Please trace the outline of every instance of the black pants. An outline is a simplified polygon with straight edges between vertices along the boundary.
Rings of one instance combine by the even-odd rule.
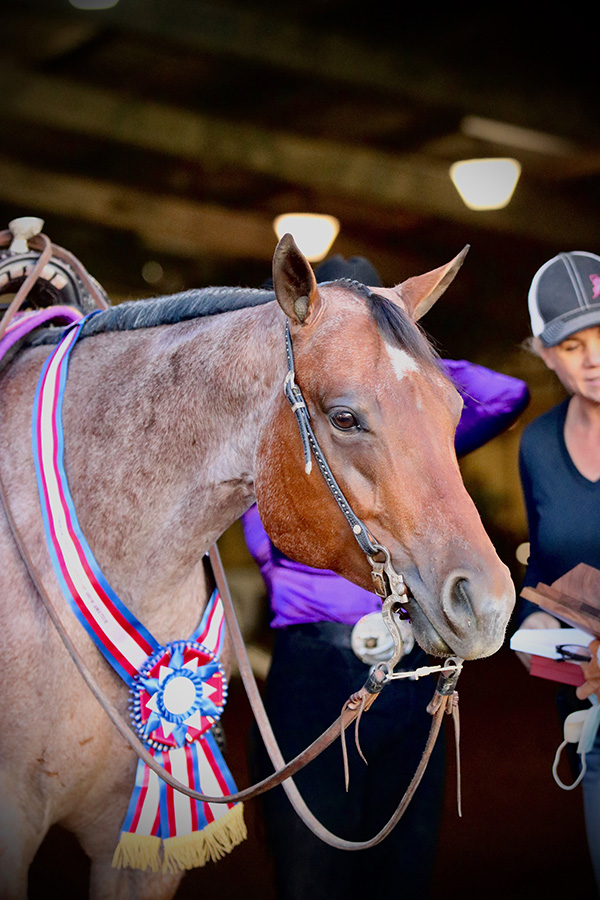
[[[427,898],[437,844],[444,793],[444,739],[441,733],[426,772],[405,815],[389,837],[373,849],[357,851],[337,850],[317,839],[299,819],[280,787],[262,797],[268,845],[273,852],[279,900],[349,900],[374,896],[396,887],[399,896]],[[404,680],[388,684],[362,719],[359,742],[369,765],[364,764],[354,746],[353,726],[346,732],[351,774],[349,792],[345,791],[341,745],[338,740],[294,778],[311,811],[333,832],[352,841],[370,839],[381,829],[396,808],[420,761],[432,719],[425,709],[435,690],[435,676],[414,681]],[[277,633],[271,669],[267,680],[265,704],[285,760],[293,758],[335,720],[348,696],[364,684],[369,670],[349,648],[350,627],[325,625],[294,626]],[[252,734],[251,757],[255,777],[263,777],[273,770],[259,736]],[[427,663],[424,653],[417,648],[400,664],[407,669]]]

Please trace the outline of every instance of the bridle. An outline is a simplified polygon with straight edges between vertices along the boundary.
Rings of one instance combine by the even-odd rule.
[[[287,320],[285,330],[285,343],[288,370],[284,382],[284,393],[296,418],[302,443],[306,474],[310,474],[312,467],[312,453],[328,488],[345,518],[360,548],[365,554],[372,568],[372,577],[375,592],[384,600],[391,596],[395,596],[398,606],[401,606],[401,598],[407,596],[407,591],[403,576],[394,570],[389,551],[374,539],[365,525],[354,512],[338,483],[328,463],[316,437],[310,421],[310,413],[301,389],[296,382],[293,350],[289,320]],[[383,555],[384,559],[375,559]],[[406,618],[406,612],[401,613]]]
[[[295,380],[289,323],[286,327],[286,349],[289,369],[284,382],[284,390],[298,422],[307,466],[312,452],[331,492],[371,564],[375,590],[382,598],[382,614],[394,641],[394,652],[390,660],[372,669],[363,687],[348,698],[337,720],[313,743],[291,761],[285,763],[270,725],[246,650],[216,543],[209,548],[209,556],[216,584],[222,599],[225,617],[243,684],[265,745],[276,771],[256,784],[230,795],[214,797],[199,793],[180,782],[159,765],[105,694],[71,640],[59,613],[39,577],[12,513],[0,468],[0,499],[11,533],[31,581],[68,652],[86,683],[121,735],[139,757],[163,780],[173,788],[201,802],[230,803],[253,798],[278,785],[282,785],[298,815],[319,838],[334,847],[349,850],[365,849],[376,845],[390,833],[404,813],[424,773],[440,729],[444,713],[453,714],[458,747],[458,718],[456,686],[463,661],[451,658],[441,666],[424,666],[412,673],[392,673],[402,654],[402,640],[394,618],[402,613],[402,599],[407,593],[403,577],[393,569],[389,552],[372,538],[366,527],[354,513],[337,482],[314,435],[304,397]],[[383,687],[394,677],[420,677],[433,672],[440,672],[437,686],[428,710],[432,716],[430,732],[420,763],[395,813],[377,835],[366,841],[354,842],[341,839],[324,828],[308,809],[290,777],[314,759],[356,720],[370,707]],[[69,263],[74,257],[49,242],[44,234],[34,236],[35,246],[41,246],[40,255],[0,322],[0,338],[53,254]],[[97,309],[106,308],[108,304],[102,291],[77,260],[77,277],[85,286]],[[10,232],[1,232],[0,243],[12,237]],[[384,555],[384,562],[374,559],[379,555]]]
[[[397,604],[401,606],[401,598],[407,596],[407,591],[403,576],[397,573],[392,564],[392,559],[389,550],[374,539],[366,525],[358,517],[350,505],[336,479],[319,444],[310,422],[310,414],[300,387],[296,382],[296,371],[294,367],[294,354],[289,319],[285,326],[285,347],[288,369],[283,385],[285,395],[296,418],[304,453],[304,470],[308,476],[312,469],[312,454],[329,490],[351,529],[358,545],[365,555],[370,565],[375,593],[384,600],[392,596],[396,597]],[[375,559],[383,555],[384,559]],[[406,613],[402,612],[403,617],[407,617]]]

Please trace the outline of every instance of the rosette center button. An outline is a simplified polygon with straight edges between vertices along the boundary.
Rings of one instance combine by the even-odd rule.
[[[193,681],[188,677],[182,676],[178,676],[169,680],[164,688],[163,697],[163,703],[166,710],[174,715],[181,715],[188,711],[194,704],[196,700],[196,688]]]

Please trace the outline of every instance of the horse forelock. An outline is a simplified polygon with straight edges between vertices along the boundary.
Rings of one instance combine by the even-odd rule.
[[[386,297],[360,282],[350,279],[340,279],[336,284],[346,288],[366,301],[366,306],[378,329],[383,339],[393,347],[399,347],[421,362],[438,365],[438,354],[421,328],[402,308]]]

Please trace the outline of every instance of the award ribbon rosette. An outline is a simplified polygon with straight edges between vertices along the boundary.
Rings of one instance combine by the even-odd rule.
[[[70,608],[110,664],[130,688],[129,708],[134,728],[158,763],[180,782],[198,792],[214,797],[230,795],[237,789],[211,730],[222,714],[227,696],[226,674],[219,660],[225,633],[223,605],[215,589],[196,631],[186,640],[177,640],[162,646],[120,600],[106,580],[79,526],[64,468],[64,442],[62,426],[62,403],[70,353],[81,329],[81,321],[67,329],[63,339],[44,365],[37,387],[32,420],[33,453],[47,542],[57,578]],[[113,860],[113,866],[170,872],[197,867],[222,857],[246,837],[242,803],[203,803],[171,788],[142,761],[138,760],[134,789]]]

